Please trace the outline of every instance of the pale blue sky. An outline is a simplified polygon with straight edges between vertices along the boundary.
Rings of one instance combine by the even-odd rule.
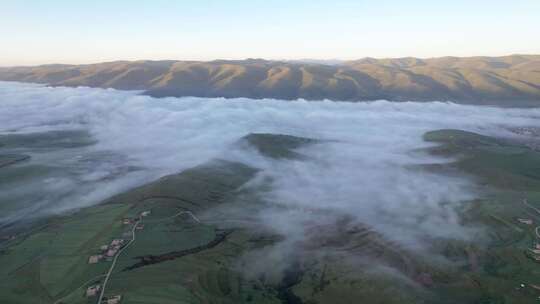
[[[426,1],[422,0],[398,1],[385,0],[367,1],[334,0],[330,1],[307,0],[293,1],[277,0],[179,1],[95,0],[91,1],[63,0],[1,0],[0,5],[0,65],[24,65],[50,63],[84,63],[117,60],[156,59],[190,59],[197,60],[258,58],[277,59],[352,59],[364,57],[394,57],[415,56],[420,57],[489,55],[494,56],[518,53],[540,53],[540,0],[487,1],[481,0]]]

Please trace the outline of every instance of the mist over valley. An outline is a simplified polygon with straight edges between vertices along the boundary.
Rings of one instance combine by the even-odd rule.
[[[53,87],[37,84],[0,82],[0,234],[4,248],[0,257],[4,276],[18,278],[0,285],[9,300],[9,291],[26,280],[18,273],[29,267],[40,267],[45,273],[44,287],[52,298],[79,299],[70,288],[58,288],[58,274],[80,283],[108,263],[87,264],[85,260],[114,235],[131,234],[123,221],[138,219],[143,227],[116,267],[120,271],[109,287],[134,298],[150,296],[163,299],[158,290],[167,285],[175,295],[186,291],[166,279],[168,275],[188,284],[191,270],[209,280],[221,280],[218,290],[199,280],[191,292],[228,301],[245,301],[249,298],[262,302],[323,301],[335,292],[344,292],[344,300],[378,297],[386,303],[410,302],[449,303],[456,300],[475,301],[493,293],[480,292],[464,278],[475,275],[482,285],[493,279],[512,290],[514,276],[535,276],[523,271],[498,276],[494,260],[523,258],[520,248],[528,246],[526,227],[515,218],[536,219],[535,209],[521,203],[523,199],[535,200],[538,177],[533,169],[539,164],[538,137],[540,110],[533,108],[506,108],[438,102],[393,102],[382,100],[361,103],[271,99],[180,97],[156,98],[129,91],[81,87]],[[151,278],[148,291],[122,287],[121,281],[136,282],[142,275]],[[61,261],[68,263],[62,268],[47,268]],[[385,291],[379,295],[367,286],[377,286]],[[29,300],[41,297],[39,292],[26,294]],[[469,294],[451,292],[454,288],[470,290]],[[240,282],[235,291],[227,291],[236,280]],[[517,293],[518,299],[529,299],[528,293]],[[165,277],[151,275],[157,268]],[[510,250],[508,243],[523,242]],[[38,266],[27,261],[34,258],[40,261]],[[145,219],[136,215],[151,212]],[[358,287],[365,279],[372,283]],[[46,250],[47,258],[38,258]]]

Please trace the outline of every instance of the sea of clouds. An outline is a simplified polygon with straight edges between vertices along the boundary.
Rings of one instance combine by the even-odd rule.
[[[152,98],[135,92],[88,88],[54,88],[31,84],[0,82],[0,134],[21,134],[59,130],[86,130],[96,140],[96,144],[69,149],[22,149],[11,151],[32,155],[31,161],[18,166],[42,166],[46,168],[35,174],[9,179],[1,168],[0,201],[0,227],[25,218],[66,211],[98,203],[109,196],[168,174],[181,171],[217,157],[240,161],[261,169],[261,175],[272,177],[272,188],[266,199],[275,203],[275,208],[268,208],[259,218],[262,223],[293,240],[300,240],[305,234],[299,223],[310,220],[313,209],[347,214],[385,234],[388,238],[411,244],[424,233],[445,237],[463,236],[464,232],[455,213],[455,204],[472,199],[478,195],[472,188],[474,181],[466,176],[437,174],[426,170],[410,170],[417,165],[443,163],[451,160],[430,155],[420,150],[434,144],[422,141],[422,135],[427,131],[450,128],[466,130],[492,135],[512,137],[521,136],[509,131],[508,127],[539,126],[540,110],[501,108],[463,105],[441,102],[422,103],[377,101],[357,103],[324,101],[320,102],[207,98]],[[308,156],[308,160],[269,160],[251,151],[240,151],[234,147],[237,140],[250,133],[278,133],[324,140],[317,144],[301,148],[300,152]]]

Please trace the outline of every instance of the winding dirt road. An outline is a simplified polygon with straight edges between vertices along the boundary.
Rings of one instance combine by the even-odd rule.
[[[105,278],[97,304],[101,304],[103,299],[104,293],[105,295],[106,286],[113,271],[117,261],[119,257],[124,251],[126,249],[135,241],[136,235],[135,231],[137,226],[143,221],[141,215],[134,225],[131,231],[132,235],[132,239],[130,240],[128,244],[121,249],[114,258],[110,268]],[[181,211],[176,214],[170,217],[154,220],[148,220],[145,222],[153,223],[175,218],[183,214],[189,214],[196,222],[201,223],[199,219],[190,211]]]

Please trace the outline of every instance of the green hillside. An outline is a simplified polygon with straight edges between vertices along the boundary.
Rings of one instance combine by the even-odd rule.
[[[540,153],[522,145],[504,140],[457,130],[441,130],[427,133],[424,138],[437,144],[429,152],[459,157],[453,162],[439,167],[443,170],[462,170],[479,179],[485,195],[460,207],[459,211],[464,227],[482,227],[488,232],[470,236],[470,240],[433,239],[429,250],[446,258],[450,263],[434,259],[389,240],[372,227],[353,221],[346,215],[337,215],[332,225],[319,225],[297,253],[258,261],[257,265],[266,265],[261,273],[246,271],[245,257],[279,245],[284,237],[261,228],[255,215],[268,206],[262,195],[264,188],[241,187],[254,178],[259,170],[242,164],[218,159],[115,196],[96,206],[82,209],[74,214],[49,218],[46,224],[3,242],[0,257],[0,303],[97,303],[97,297],[85,297],[86,287],[103,283],[112,262],[104,260],[88,265],[88,257],[100,253],[100,246],[122,237],[128,245],[120,254],[106,286],[105,296],[122,295],[122,303],[428,303],[536,303],[540,292],[533,285],[540,284],[540,274],[537,263],[528,249],[536,242],[535,228],[540,219],[540,186],[536,168],[540,160]],[[286,162],[289,156],[300,162],[304,158],[294,150],[314,140],[282,135],[252,134],[240,140],[240,144],[250,145],[264,155]],[[533,225],[519,223],[517,218],[531,218]],[[123,219],[137,220],[141,221],[124,224]],[[373,265],[380,265],[379,271],[373,271]],[[145,211],[151,211],[147,216],[139,217]],[[145,226],[139,231],[134,225]]]

